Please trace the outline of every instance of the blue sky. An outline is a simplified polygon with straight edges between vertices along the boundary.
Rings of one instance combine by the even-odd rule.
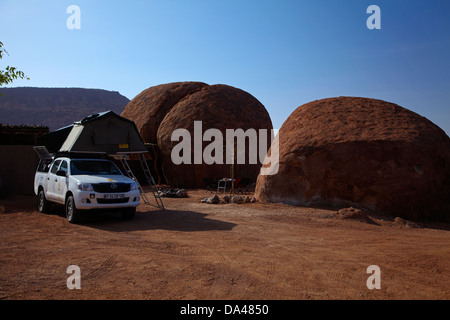
[[[226,84],[240,88],[250,93],[266,106],[275,128],[279,128],[291,113],[300,105],[318,99],[339,96],[360,96],[380,99],[399,104],[428,118],[450,134],[450,18],[450,1],[384,0],[278,0],[149,0],[145,1],[61,0],[48,1],[0,0],[0,39],[10,54],[0,61],[0,70],[7,65],[16,66],[30,77],[30,81],[20,80],[9,86],[64,87],[97,88],[116,91],[131,99],[148,87],[164,83],[182,81],[201,81],[210,84]],[[68,5],[78,5],[81,10],[81,30],[69,30],[66,25]],[[370,14],[365,13],[369,5],[378,5],[381,10],[381,30],[370,30],[365,26]]]

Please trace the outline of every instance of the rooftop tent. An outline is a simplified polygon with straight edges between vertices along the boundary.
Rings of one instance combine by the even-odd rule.
[[[38,143],[45,146],[50,153],[54,153],[58,152],[61,147],[71,131],[73,127],[73,124],[48,133],[47,133],[38,138]]]
[[[105,153],[111,155],[121,153],[140,153],[148,151],[137,130],[134,122],[120,116],[111,111],[91,115],[78,122],[74,123],[70,132],[58,152]]]

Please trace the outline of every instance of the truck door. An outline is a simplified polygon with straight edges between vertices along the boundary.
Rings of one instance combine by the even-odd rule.
[[[49,200],[53,200],[54,202],[57,198],[56,191],[56,185],[58,181],[56,174],[61,162],[61,160],[56,160],[53,164],[48,174],[47,179],[47,192],[46,196]]]
[[[65,201],[65,195],[68,188],[68,186],[69,180],[67,175],[68,173],[68,166],[67,161],[63,160],[60,165],[58,170],[67,172],[65,177],[55,175],[56,179],[55,180],[55,191],[56,201],[60,203],[64,203]]]

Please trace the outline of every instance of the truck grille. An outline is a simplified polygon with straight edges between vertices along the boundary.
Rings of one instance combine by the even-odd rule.
[[[94,191],[100,193],[120,193],[129,192],[130,190],[130,184],[126,183],[99,183],[97,184],[92,184]]]

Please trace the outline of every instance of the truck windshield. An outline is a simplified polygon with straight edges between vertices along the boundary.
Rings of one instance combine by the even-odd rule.
[[[71,172],[72,175],[121,175],[121,171],[117,167],[116,165],[109,161],[87,160],[72,160],[70,164]]]

